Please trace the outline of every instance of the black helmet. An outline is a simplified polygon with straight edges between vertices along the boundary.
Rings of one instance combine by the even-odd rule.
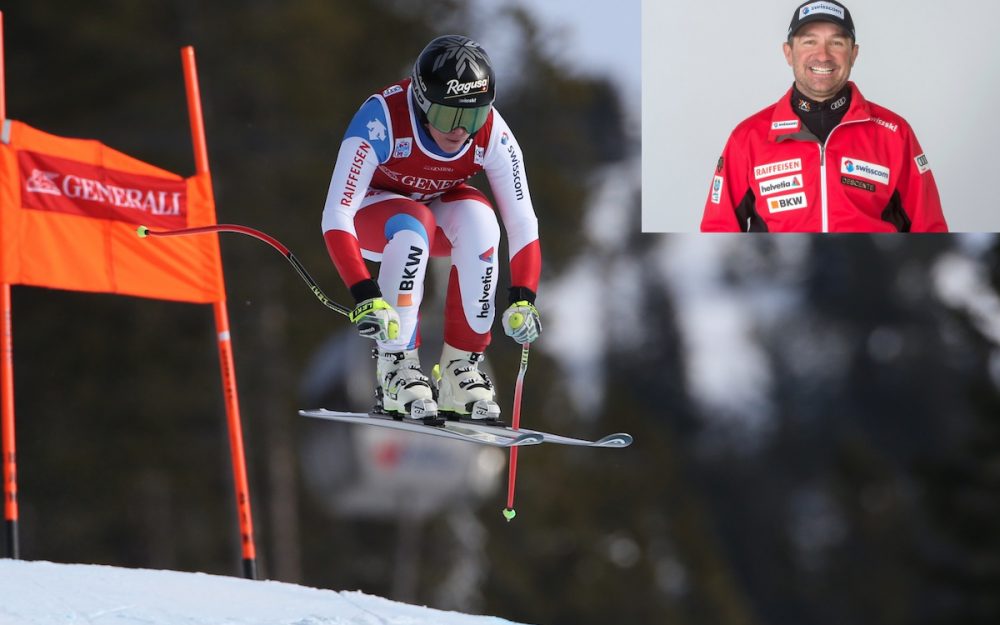
[[[422,50],[414,65],[412,79],[414,99],[427,118],[428,122],[441,132],[448,132],[462,126],[471,134],[477,132],[486,121],[495,97],[495,74],[488,56],[480,45],[467,37],[456,35],[446,35],[434,39]]]

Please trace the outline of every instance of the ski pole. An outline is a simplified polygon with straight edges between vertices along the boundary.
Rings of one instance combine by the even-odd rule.
[[[528,364],[530,343],[523,343],[522,348],[519,369],[515,384],[513,414],[512,419],[512,430],[518,430],[519,426],[523,383]],[[503,511],[503,515],[509,523],[516,515],[514,508],[514,500],[518,447],[513,445],[510,449],[510,454],[507,505]],[[523,321],[512,319],[512,327],[519,327]]]
[[[154,231],[145,226],[138,226],[137,233],[140,238],[157,237],[181,236],[219,232],[230,232],[248,235],[266,243],[281,253],[291,264],[298,274],[323,305],[345,316],[350,316],[351,309],[331,300],[320,288],[316,282],[301,263],[288,248],[276,239],[258,230],[246,226],[230,224],[218,224],[214,225],[168,230]]]

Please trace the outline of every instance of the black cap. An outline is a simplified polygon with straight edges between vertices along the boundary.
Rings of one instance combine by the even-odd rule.
[[[836,24],[842,28],[856,41],[855,28],[850,12],[843,4],[834,0],[811,0],[802,4],[796,9],[789,26],[788,35],[790,39],[800,27],[810,22],[825,21]]]

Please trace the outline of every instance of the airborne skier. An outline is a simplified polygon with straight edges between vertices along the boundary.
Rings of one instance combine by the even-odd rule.
[[[509,304],[501,319],[506,334],[522,345],[536,340],[542,328],[534,302],[540,276],[541,260],[537,221],[528,189],[522,154],[512,131],[494,107],[495,74],[484,48],[465,36],[449,35],[433,39],[417,57],[410,77],[384,87],[365,101],[349,124],[338,153],[322,217],[324,237],[330,256],[357,304],[350,316],[362,336],[375,339],[377,411],[427,421],[439,413],[489,420],[500,418],[491,381],[477,367],[491,338],[497,280],[500,227],[492,205],[481,191],[465,183],[474,174],[485,171],[508,237],[511,281]],[[452,257],[445,305],[444,342],[434,388],[420,367],[418,314],[429,255]],[[377,282],[370,274],[363,259],[380,262]]]

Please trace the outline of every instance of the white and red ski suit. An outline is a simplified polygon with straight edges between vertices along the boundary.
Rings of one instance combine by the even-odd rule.
[[[399,339],[379,346],[392,352],[419,346],[418,312],[423,293],[423,281],[429,256],[450,256],[452,263],[446,299],[444,338],[448,344],[465,351],[482,352],[489,343],[498,273],[497,255],[501,227],[486,195],[465,182],[476,173],[485,171],[508,239],[512,298],[533,300],[539,282],[541,263],[537,221],[531,202],[522,155],[514,135],[494,107],[485,124],[456,154],[443,154],[421,123],[410,92],[409,78],[386,87],[366,100],[349,125],[339,151],[323,213],[322,226],[328,250],[339,273],[358,301],[380,295],[399,312],[401,324]],[[376,290],[363,259],[381,262]]]

